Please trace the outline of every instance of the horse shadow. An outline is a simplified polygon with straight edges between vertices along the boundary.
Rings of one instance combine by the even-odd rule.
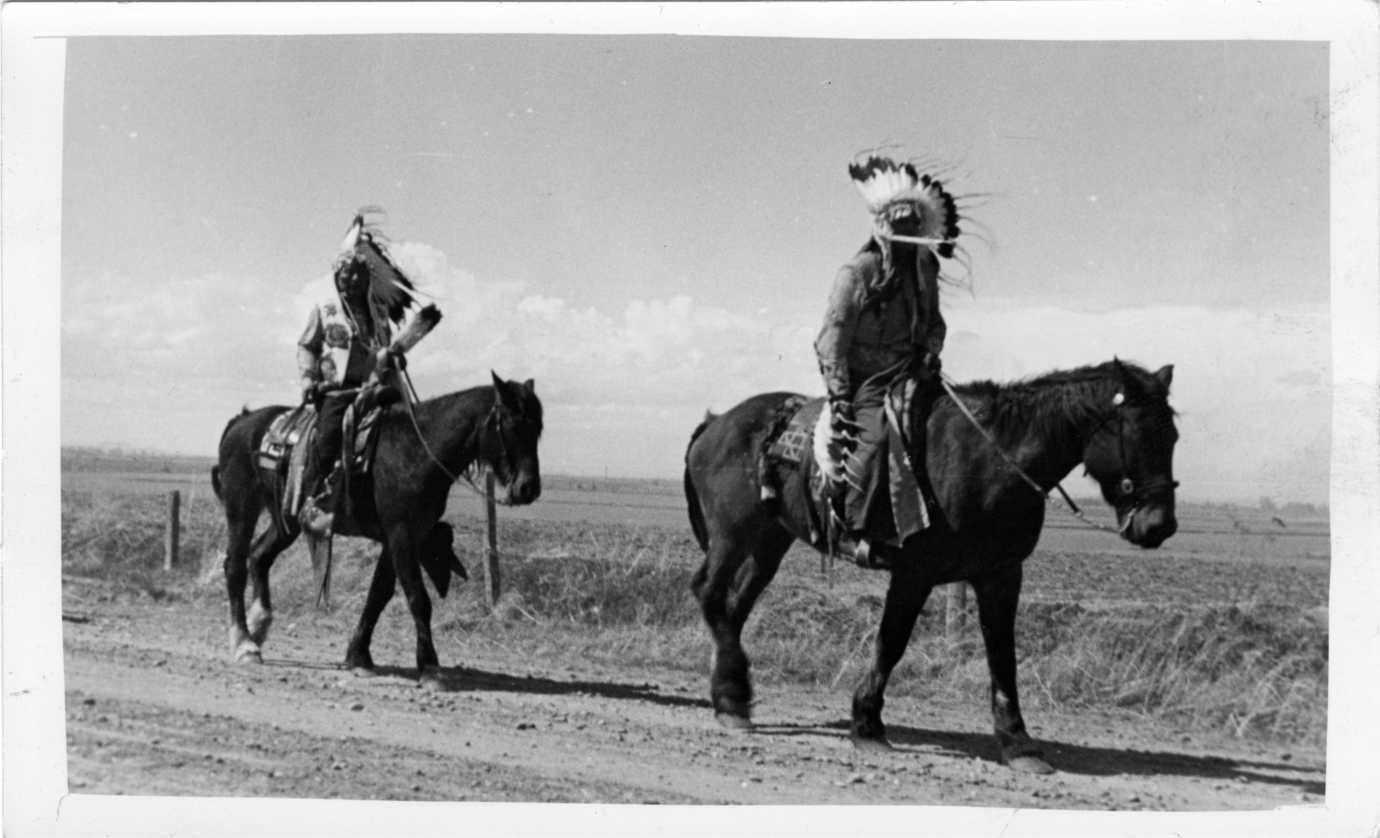
[[[1092,776],[1183,776],[1223,782],[1250,782],[1285,787],[1316,795],[1325,794],[1325,782],[1270,773],[1301,771],[1304,767],[1285,762],[1194,755],[1168,751],[1082,745],[1039,739],[1046,758],[1061,773]],[[666,707],[708,711],[713,707],[707,698],[662,694],[656,685],[584,680],[560,680],[530,675],[521,676],[461,666],[440,667],[434,674],[438,686],[443,693],[509,692],[542,695],[582,695],[608,699],[644,702]],[[901,751],[922,750],[944,757],[998,762],[999,751],[990,732],[956,732],[888,723],[888,740]],[[767,737],[811,736],[844,739],[849,735],[850,721],[840,720],[821,724],[799,723],[757,724],[751,735]],[[380,681],[416,683],[416,668],[386,665],[375,668],[375,677]],[[338,664],[310,668],[342,669]]]
[[[1079,745],[1040,739],[1045,757],[1058,771],[1068,774],[1094,776],[1181,776],[1220,781],[1259,783],[1293,788],[1300,792],[1323,795],[1326,782],[1267,773],[1271,771],[1298,772],[1303,767],[1286,762],[1272,762],[1186,754],[1169,751]],[[1000,758],[998,748],[991,733],[953,732],[887,723],[887,737],[899,749],[921,749],[946,757],[977,759],[995,762]],[[847,737],[851,723],[843,720],[820,725],[782,724],[759,726],[756,731],[759,735],[776,736],[817,735]]]
[[[440,667],[433,675],[442,693],[508,692],[541,695],[582,695],[615,700],[633,700],[667,707],[705,709],[711,708],[710,700],[661,693],[656,685],[583,680],[560,680],[530,675],[520,676],[460,666]],[[416,680],[417,669],[395,666],[379,666],[375,669],[376,677]]]

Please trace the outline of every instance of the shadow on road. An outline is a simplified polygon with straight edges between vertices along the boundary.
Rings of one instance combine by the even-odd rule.
[[[531,676],[518,676],[463,667],[441,667],[436,675],[444,692],[506,692],[551,695],[587,695],[611,699],[634,700],[670,707],[709,708],[711,703],[706,699],[663,694],[656,685],[579,680],[560,680]],[[379,676],[416,679],[416,668],[380,666],[375,670]]]
[[[1183,776],[1214,780],[1271,784],[1319,795],[1325,792],[1325,782],[1285,774],[1312,773],[1307,767],[1283,762],[1264,762],[1185,754],[1166,751],[1150,751],[1078,745],[1040,740],[1047,760],[1060,772],[1093,776],[1131,775],[1136,776]],[[887,724],[888,739],[900,750],[916,748],[950,757],[996,761],[999,757],[994,737],[986,733],[954,732]],[[789,736],[812,735],[844,738],[848,735],[849,721],[838,721],[823,725],[787,724],[759,726],[755,733],[768,736]]]

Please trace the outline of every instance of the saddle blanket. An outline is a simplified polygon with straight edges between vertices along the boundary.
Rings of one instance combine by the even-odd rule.
[[[317,412],[302,405],[276,416],[263,436],[258,453],[259,467],[278,474],[284,485],[282,513],[291,519],[300,511],[302,500],[302,478],[315,437]],[[376,447],[378,420],[383,408],[376,406],[368,410],[361,420],[355,421],[355,404],[345,410],[343,439],[348,446],[352,440],[351,473],[365,474],[371,471]]]
[[[889,390],[885,405],[886,438],[879,456],[874,458],[872,468],[885,468],[891,517],[894,525],[894,543],[898,545],[913,534],[925,529],[930,525],[928,510],[910,461],[902,417],[908,416],[916,385],[913,380],[904,380]],[[828,462],[827,445],[830,434],[831,416],[826,399],[793,396],[780,406],[785,421],[779,419],[770,430],[766,450],[768,460],[795,468],[804,467],[808,456],[816,461],[814,488],[817,493],[824,491],[823,475],[832,470]]]

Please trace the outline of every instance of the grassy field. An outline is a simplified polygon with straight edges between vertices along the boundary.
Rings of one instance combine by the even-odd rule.
[[[1027,563],[1026,588],[1018,625],[1021,687],[1026,708],[1114,707],[1174,722],[1186,731],[1217,730],[1274,741],[1321,744],[1326,726],[1328,531],[1326,516],[1306,509],[1269,513],[1234,507],[1184,506],[1180,533],[1161,550],[1143,553],[1054,512],[1038,550]],[[504,599],[494,614],[481,602],[480,585],[464,585],[436,610],[437,632],[470,631],[508,648],[704,671],[709,647],[688,582],[701,557],[689,533],[678,482],[546,477],[543,499],[531,508],[499,510]],[[220,563],[225,527],[208,482],[209,460],[74,456],[64,456],[62,519],[64,585],[101,585],[101,597],[223,603]],[[834,686],[851,683],[865,670],[886,577],[841,566],[826,576],[815,553],[797,546],[747,628],[746,643],[760,684],[788,681]],[[943,599],[932,599],[890,690],[894,694],[959,697],[985,706],[988,675],[975,620],[946,636]],[[335,590],[342,635],[358,614],[375,550],[365,541],[341,540]],[[281,618],[310,609],[310,564],[296,545],[275,566],[274,583]],[[463,563],[477,576],[483,527],[480,501],[462,486],[453,494],[450,514]],[[183,564],[170,573],[161,570],[167,491],[182,492]]]

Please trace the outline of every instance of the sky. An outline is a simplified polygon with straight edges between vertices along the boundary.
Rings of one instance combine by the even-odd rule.
[[[224,422],[242,407],[296,399],[295,343],[312,303],[329,293],[329,266],[357,206],[382,205],[396,258],[441,305],[444,321],[412,354],[410,370],[423,397],[485,383],[490,373],[534,381],[547,410],[542,462],[548,473],[677,477],[689,433],[704,414],[768,389],[822,393],[812,345],[833,273],[867,238],[870,221],[845,172],[850,159],[871,148],[926,158],[963,202],[968,268],[951,263],[942,303],[950,329],[943,362],[953,378],[1009,380],[1120,357],[1154,368],[1173,363],[1181,498],[1326,502],[1330,421],[1328,53],[1326,43],[1248,42],[876,41],[726,37],[507,35],[96,37],[69,41],[63,117],[61,443],[213,455]]]

